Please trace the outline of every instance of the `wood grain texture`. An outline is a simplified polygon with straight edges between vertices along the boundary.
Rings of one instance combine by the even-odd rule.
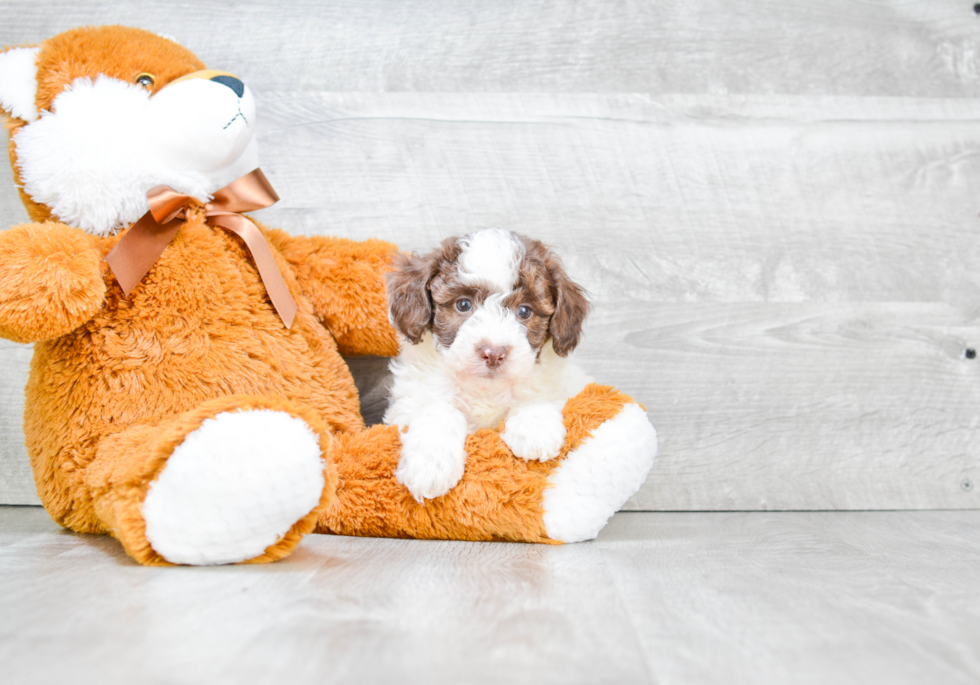
[[[977,512],[830,513],[618,515],[596,543],[633,625],[656,683],[746,683],[972,683],[980,679],[980,609],[976,603],[975,572],[979,549],[976,540]]]
[[[29,4],[7,3],[0,44],[23,44],[81,24],[123,23],[175,36],[214,68],[233,70],[260,92],[299,89],[314,91],[591,92],[701,93],[924,96],[974,97],[980,94],[980,39],[971,3],[954,0],[828,0],[807,3],[770,0],[736,4],[722,0],[616,0],[506,0],[490,3],[474,0],[406,4],[395,0],[286,0],[282,2],[206,0],[187,7],[160,0],[141,2],[43,0]]]
[[[382,238],[421,251],[447,236],[495,225],[523,232],[556,245],[573,277],[589,289],[595,306],[579,356],[597,380],[615,384],[644,404],[660,433],[662,453],[649,482],[627,507],[670,510],[978,507],[980,472],[976,431],[978,362],[965,360],[964,349],[980,346],[979,242],[980,132],[976,125],[980,40],[971,4],[917,1],[800,4],[640,3],[567,2],[439,3],[421,11],[382,1],[321,3],[290,1],[275,6],[203,2],[190,21],[163,3],[47,3],[10,9],[0,42],[20,43],[84,22],[120,21],[176,35],[211,64],[229,67],[247,79],[258,96],[263,167],[283,200],[257,217],[296,233]],[[36,503],[19,426],[29,349],[5,343],[0,351],[0,502]],[[369,422],[383,414],[386,377],[384,360],[352,361]],[[6,168],[0,174],[0,226],[25,219]]]
[[[306,233],[328,232],[356,238],[373,234],[411,249],[426,249],[448,235],[491,226],[523,231],[556,245],[571,268],[600,302],[630,301],[976,301],[980,288],[973,266],[980,260],[980,245],[976,240],[980,139],[975,128],[975,101],[855,98],[667,96],[655,99],[644,95],[294,94],[262,102],[264,166],[286,200],[262,213],[264,220]]]
[[[36,492],[32,473],[26,451],[23,428],[24,406],[24,388],[27,384],[32,347],[0,340],[0,504],[41,504]]]
[[[203,568],[149,568],[135,566],[109,538],[60,532],[39,508],[0,508],[0,662],[6,683],[131,683],[135,672],[146,683],[492,683],[726,684],[867,683],[968,685],[980,679],[980,611],[975,600],[975,575],[980,561],[979,512],[618,514],[595,542],[558,547],[489,543],[461,543],[308,536],[292,556],[274,565]]]
[[[660,304],[629,312],[598,312],[580,357],[587,368],[601,369],[602,378],[632,392],[643,402],[659,432],[661,453],[645,486],[626,507],[641,510],[870,509],[978,508],[977,455],[980,450],[980,366],[964,356],[965,341],[977,339],[976,320],[945,304]]]

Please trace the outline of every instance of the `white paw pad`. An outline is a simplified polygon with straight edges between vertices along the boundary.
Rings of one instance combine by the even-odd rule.
[[[620,414],[600,425],[582,445],[571,452],[549,476],[550,487],[545,492],[543,502],[545,527],[549,537],[564,542],[576,542],[595,538],[611,516],[642,486],[650,470],[657,451],[656,432],[640,405],[630,404],[625,406]]]
[[[259,556],[319,503],[325,483],[318,435],[303,421],[284,412],[269,410],[249,410],[238,412],[225,412],[206,420],[175,449],[161,473],[151,485],[143,505],[147,539],[155,551],[172,563],[202,565],[234,563]]]
[[[537,403],[523,408],[507,419],[501,438],[515,455],[526,460],[537,460],[546,461],[558,456],[565,442],[566,431],[561,410],[551,403]]]

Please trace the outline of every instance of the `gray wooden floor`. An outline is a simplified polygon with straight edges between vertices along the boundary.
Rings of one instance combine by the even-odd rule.
[[[309,536],[289,559],[273,565],[206,568],[147,568],[134,565],[111,539],[63,532],[36,507],[0,507],[0,681],[7,683],[383,683],[833,683],[977,683],[980,679],[979,511],[883,512],[619,513],[595,542],[560,547]]]

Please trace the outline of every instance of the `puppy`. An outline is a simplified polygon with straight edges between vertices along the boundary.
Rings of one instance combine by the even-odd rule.
[[[502,438],[515,455],[530,461],[555,458],[563,446],[566,433],[561,414],[564,403],[593,380],[566,358],[578,343],[589,305],[582,289],[568,278],[558,258],[542,243],[504,230],[490,229],[443,241],[441,247],[426,255],[397,256],[394,270],[386,276],[390,321],[402,338],[400,355],[390,363],[394,379],[389,406],[383,420],[387,424],[406,426],[396,477],[419,502],[444,495],[462,478],[466,456],[464,445],[467,436],[478,428],[495,428],[505,420]]]

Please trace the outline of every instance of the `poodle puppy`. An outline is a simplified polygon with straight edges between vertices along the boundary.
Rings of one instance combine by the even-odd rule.
[[[462,477],[466,459],[465,438],[478,428],[496,428],[504,421],[501,437],[516,456],[529,460],[550,460],[560,453],[566,434],[561,411],[565,403],[593,380],[567,358],[578,342],[589,305],[582,288],[570,280],[557,256],[541,242],[497,228],[445,240],[441,247],[426,255],[397,255],[394,270],[387,275],[389,318],[401,337],[401,354],[390,363],[394,380],[385,424],[406,426],[396,477],[419,502],[446,494]]]

